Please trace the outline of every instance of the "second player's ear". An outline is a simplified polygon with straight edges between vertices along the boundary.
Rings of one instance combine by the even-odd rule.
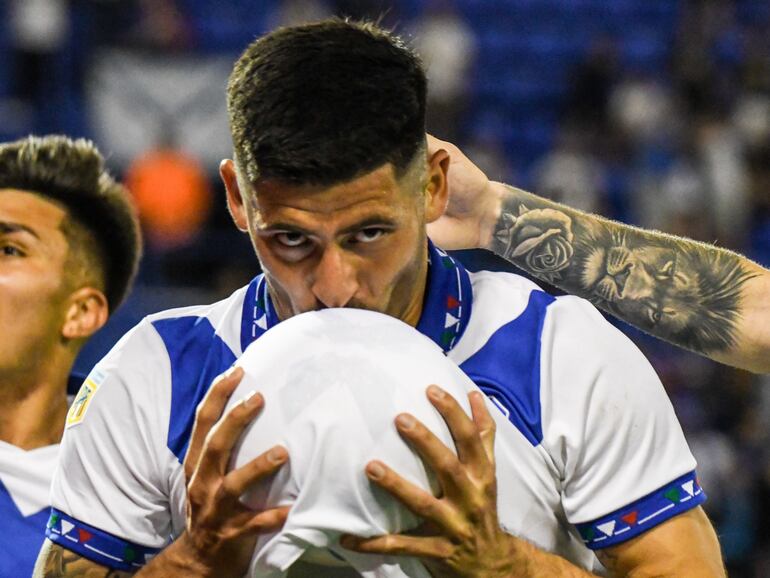
[[[247,213],[245,203],[238,181],[236,168],[233,160],[227,159],[221,162],[219,168],[220,176],[224,184],[226,191],[228,209],[236,226],[240,231],[247,232],[248,226]]]
[[[92,287],[83,287],[72,293],[69,298],[61,336],[68,340],[87,339],[105,325],[109,316],[109,305],[106,297],[102,291]]]
[[[449,198],[448,181],[448,173],[450,161],[449,153],[443,149],[439,149],[432,154],[428,159],[428,168],[427,181],[425,187],[425,218],[427,223],[433,222],[440,218],[446,210]]]

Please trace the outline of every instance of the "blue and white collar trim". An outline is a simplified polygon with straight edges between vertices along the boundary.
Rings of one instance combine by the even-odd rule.
[[[249,345],[266,331],[278,323],[279,319],[270,298],[264,274],[260,274],[250,282],[245,296],[242,315],[241,334],[241,350],[244,351]]]
[[[428,252],[429,265],[423,311],[416,329],[433,340],[446,354],[454,347],[464,333],[471,315],[472,301],[472,292],[469,274],[463,267],[445,252],[429,241]]]
[[[422,314],[416,329],[433,340],[446,354],[455,346],[467,327],[471,312],[472,294],[470,279],[467,271],[445,252],[428,240],[428,257],[429,261],[428,276]],[[241,332],[241,348],[244,352],[247,346],[280,321],[271,300],[264,275],[260,275],[251,281],[247,289],[243,306]]]

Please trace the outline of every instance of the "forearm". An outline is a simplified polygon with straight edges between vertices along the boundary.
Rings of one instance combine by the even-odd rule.
[[[184,576],[188,578],[213,578],[216,574],[197,560],[187,538],[188,534],[184,533],[154,558],[135,575],[136,578],[165,578],[169,576]]]
[[[562,558],[539,549],[525,540],[512,537],[512,547],[513,553],[511,557],[513,570],[507,578],[595,578],[596,575],[579,568]]]
[[[33,574],[34,578],[128,578],[132,576],[144,578],[167,578],[171,576],[184,576],[188,578],[212,578],[219,575],[197,562],[186,539],[186,534],[183,535],[136,573],[114,570],[98,564],[47,540],[44,544]]]
[[[770,298],[770,272],[734,252],[659,232],[644,230],[581,212],[500,183],[491,183],[491,191],[498,200],[495,216],[487,221],[483,242],[485,246],[535,277],[588,300],[612,314],[660,338],[723,362],[757,372],[770,372]]]
[[[128,578],[133,574],[107,568],[82,557],[77,554],[47,540],[44,543],[33,573],[33,578]]]

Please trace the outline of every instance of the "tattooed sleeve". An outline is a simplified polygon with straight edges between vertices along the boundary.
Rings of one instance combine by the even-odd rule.
[[[577,212],[509,187],[492,240],[492,250],[536,277],[590,301],[600,308],[661,338],[704,354],[726,351],[736,344],[736,324],[740,314],[741,287],[754,275],[745,268],[743,259],[736,254],[700,243],[658,233],[654,234],[629,226]]]
[[[129,578],[132,574],[103,567],[55,544],[49,542],[44,545],[42,555],[44,559],[38,561],[35,571],[34,578]]]

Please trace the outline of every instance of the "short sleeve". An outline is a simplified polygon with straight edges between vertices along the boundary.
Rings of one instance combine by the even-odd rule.
[[[165,444],[170,409],[169,363],[162,340],[150,323],[144,321],[125,336],[91,372],[76,395],[67,417],[58,466],[53,477],[51,492],[52,512],[47,531],[49,539],[103,565],[122,570],[134,570],[166,543],[172,532],[169,499],[169,453]]]
[[[561,474],[563,506],[568,520],[577,527],[585,544],[592,549],[605,548],[632,538],[662,522],[703,502],[705,498],[694,472],[696,464],[663,386],[648,361],[630,340],[610,324],[588,302],[566,295],[557,299],[549,308],[541,339],[541,397],[544,434],[543,444]]]

